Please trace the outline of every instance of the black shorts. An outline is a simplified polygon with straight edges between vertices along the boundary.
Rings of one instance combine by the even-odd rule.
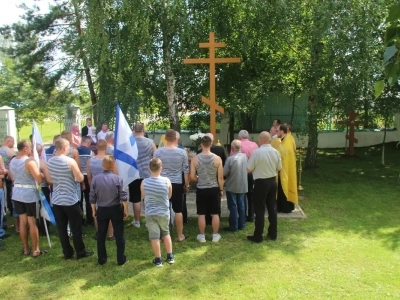
[[[172,203],[172,207],[174,212],[177,213],[182,213],[183,209],[183,184],[172,183],[172,195],[170,199],[170,200]]]
[[[220,202],[220,194],[219,187],[212,187],[214,188],[209,188],[201,189],[197,188],[196,193],[196,198],[197,214],[200,215],[205,215],[208,213],[212,215],[219,214],[221,213]]]
[[[144,179],[136,179],[128,185],[129,189],[129,201],[133,203],[137,203],[141,202],[141,194],[140,187],[143,180]]]
[[[36,210],[37,202],[30,203],[26,203],[14,200],[13,200],[16,213],[20,215],[23,214],[25,214],[30,217],[36,217]]]

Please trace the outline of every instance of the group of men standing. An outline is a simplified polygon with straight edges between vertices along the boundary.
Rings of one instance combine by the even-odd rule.
[[[249,140],[249,133],[243,129],[239,133],[239,139],[231,142],[231,156],[227,159],[224,169],[224,175],[226,179],[226,188],[228,207],[230,211],[229,226],[224,230],[235,231],[243,229],[246,221],[251,223],[255,218],[255,232],[247,238],[254,242],[261,242],[263,238],[265,215],[265,209],[268,213],[269,225],[266,239],[277,240],[277,213],[290,213],[295,209],[294,205],[298,203],[296,171],[296,145],[288,124],[280,124],[280,120],[275,120],[270,132],[261,132],[258,139],[258,144]],[[247,193],[247,204],[245,199]]]
[[[139,170],[139,178],[129,184],[129,197],[120,191],[109,197],[114,197],[116,201],[107,202],[107,207],[128,199],[132,203],[134,215],[133,226],[140,227],[141,203],[143,199],[141,187],[143,180],[151,176],[149,165],[152,158],[159,158],[162,167],[160,174],[171,181],[170,207],[174,213],[174,223],[177,233],[177,242],[183,242],[189,237],[184,234],[185,196],[191,182],[197,182],[196,201],[199,233],[196,240],[206,243],[205,228],[208,221],[212,226],[212,242],[218,242],[221,238],[219,232],[221,208],[221,199],[225,189],[230,213],[228,231],[242,230],[247,222],[255,222],[255,232],[247,238],[254,242],[261,242],[263,237],[265,210],[268,211],[269,226],[266,238],[273,240],[277,239],[277,212],[290,213],[298,201],[296,174],[296,145],[288,125],[275,120],[271,133],[261,132],[258,139],[258,144],[249,140],[249,133],[245,130],[240,130],[238,138],[231,142],[231,155],[226,159],[224,148],[213,145],[213,136],[209,133],[201,139],[201,148],[195,157],[188,157],[187,153],[179,144],[179,133],[171,129],[165,132],[165,146],[157,149],[153,141],[145,136],[144,123],[135,123],[133,130],[138,149],[137,165]],[[106,155],[113,155],[113,147],[114,133],[107,128],[107,124],[103,124],[102,130],[96,137],[96,156],[90,148],[95,142],[90,118],[81,132],[86,135],[80,137],[80,145],[75,149],[69,145],[73,144],[74,133],[66,131],[54,138],[53,145],[46,151],[48,163],[42,163],[40,170],[32,158],[32,148],[29,141],[20,141],[17,146],[18,153],[13,152],[14,142],[12,137],[6,137],[4,144],[0,149],[0,154],[3,158],[0,164],[0,175],[6,178],[0,183],[7,185],[7,205],[13,217],[19,218],[15,225],[20,234],[23,245],[23,254],[36,257],[47,252],[40,250],[36,222],[38,196],[36,184],[46,183],[43,188],[53,185],[51,200],[65,259],[71,258],[75,251],[79,259],[93,254],[84,247],[82,230],[83,198],[86,202],[86,223],[95,225],[102,241],[107,230],[109,239],[117,239],[118,253],[118,264],[125,264],[123,226],[118,226],[116,234],[109,222],[114,217],[114,223],[121,221],[127,216],[127,205],[123,211],[116,211],[118,218],[117,222],[114,213],[102,212],[109,216],[100,224],[96,223],[98,207],[95,194],[91,189],[93,178],[105,170],[112,173],[118,174],[114,164],[108,160],[107,167],[102,164]],[[99,254],[99,263],[103,263],[108,259],[103,246]],[[32,241],[32,250],[28,245],[28,228]],[[0,240],[5,236],[0,225]],[[116,181],[108,177],[106,173],[103,180]],[[69,244],[72,237],[74,248]],[[4,197],[0,199],[4,206]]]

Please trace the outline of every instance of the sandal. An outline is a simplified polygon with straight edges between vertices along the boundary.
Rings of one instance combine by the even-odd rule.
[[[177,239],[176,242],[183,242],[189,238],[190,237],[185,235],[183,239],[181,240]]]
[[[36,258],[44,254],[48,253],[48,251],[46,250],[39,250],[39,254],[37,255],[32,255],[33,258]]]

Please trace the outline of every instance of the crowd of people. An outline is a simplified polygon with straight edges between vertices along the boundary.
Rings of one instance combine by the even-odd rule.
[[[255,222],[254,234],[246,237],[257,244],[264,239],[276,240],[278,235],[277,224],[277,213],[291,213],[298,201],[296,175],[296,145],[288,124],[282,124],[275,119],[270,132],[261,132],[258,137],[258,144],[249,139],[249,133],[245,130],[240,131],[237,139],[232,141],[230,154],[227,158],[224,147],[213,145],[213,135],[209,133],[201,138],[201,149],[192,157],[179,143],[181,135],[171,128],[165,132],[165,146],[157,148],[153,141],[145,136],[144,123],[136,123],[132,129],[138,150],[137,165],[140,177],[125,187],[119,175],[114,156],[114,132],[109,130],[107,124],[102,124],[102,129],[97,135],[90,118],[80,132],[78,124],[72,124],[71,129],[55,136],[52,145],[46,150],[37,144],[37,152],[41,158],[44,150],[46,158],[38,165],[33,158],[32,141],[24,140],[17,142],[17,153],[14,149],[14,137],[7,136],[0,150],[0,175],[4,178],[0,183],[0,241],[9,236],[3,229],[12,227],[19,233],[23,247],[22,254],[37,257],[48,252],[39,247],[39,227],[42,235],[44,224],[37,224],[39,200],[38,185],[50,202],[56,221],[59,239],[65,259],[90,257],[95,253],[85,248],[82,224],[93,225],[96,229],[98,263],[102,265],[107,262],[106,240],[115,240],[117,248],[117,265],[123,265],[128,261],[125,255],[124,221],[128,216],[128,202],[132,203],[133,213],[132,226],[141,228],[141,208],[144,204],[145,221],[154,255],[153,265],[160,267],[163,262],[160,246],[160,238],[165,246],[167,263],[171,264],[175,262],[170,231],[171,225],[175,226],[177,243],[183,242],[189,238],[184,232],[184,225],[187,221],[186,194],[191,184],[196,184],[196,205],[198,217],[198,231],[197,240],[202,243],[207,241],[205,230],[208,223],[212,228],[212,242],[219,242],[221,238],[220,229],[221,199],[225,191],[229,212],[229,226],[222,229],[228,232],[243,230],[248,222]],[[268,213],[269,227],[264,238],[265,209]],[[9,210],[13,223],[5,215],[5,206]],[[29,247],[28,235],[32,243]]]

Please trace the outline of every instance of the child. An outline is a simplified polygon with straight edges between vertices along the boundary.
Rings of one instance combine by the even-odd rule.
[[[172,252],[172,243],[169,231],[170,212],[169,211],[169,200],[172,194],[172,186],[169,179],[160,175],[162,168],[162,161],[158,158],[152,158],[149,164],[149,168],[151,172],[151,177],[144,179],[141,184],[142,199],[144,199],[146,219],[146,223],[149,233],[149,237],[155,257],[153,264],[157,267],[162,267],[162,262],[160,246],[160,235],[163,240],[167,253],[167,261],[170,265],[174,263],[174,256]]]
[[[128,212],[127,194],[123,188],[123,182],[121,178],[113,173],[115,166],[115,160],[111,155],[106,155],[103,159],[102,164],[104,171],[101,173],[93,177],[91,181],[90,196],[90,201],[92,208],[94,218],[97,218],[98,226],[97,242],[98,254],[98,263],[101,265],[105,264],[107,260],[107,255],[105,243],[109,222],[111,221],[114,231],[117,248],[117,261],[118,265],[124,265],[127,261],[125,254],[124,223],[123,220],[127,218]]]

